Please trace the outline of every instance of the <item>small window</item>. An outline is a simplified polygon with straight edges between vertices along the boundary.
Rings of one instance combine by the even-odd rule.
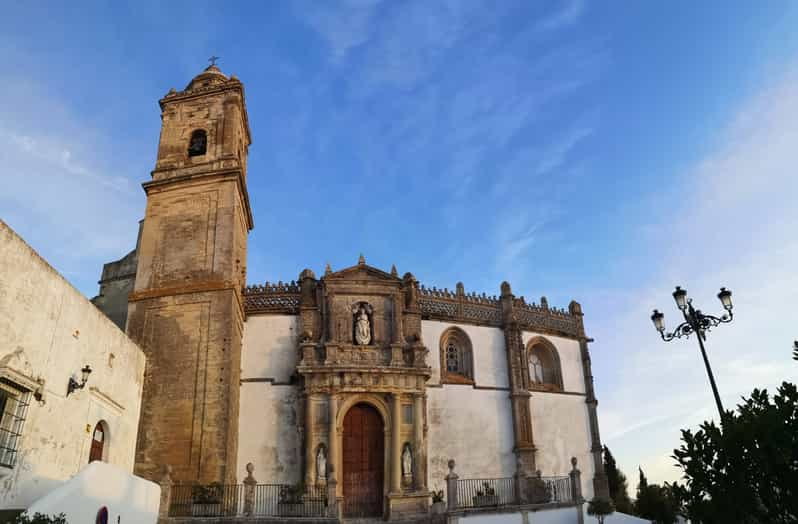
[[[205,130],[193,130],[190,141],[188,150],[188,154],[190,157],[197,156],[201,156],[206,154],[207,144],[207,136]]]
[[[547,340],[541,337],[536,337],[527,344],[528,362],[530,385],[530,389],[554,391],[558,391],[562,390],[562,378],[559,358],[555,347]]]
[[[466,334],[461,329],[452,327],[446,330],[441,337],[441,376],[442,382],[457,383],[473,383],[473,374],[472,349],[470,340]]]
[[[18,449],[29,402],[30,393],[3,378],[0,382],[0,466],[13,467],[16,463]]]

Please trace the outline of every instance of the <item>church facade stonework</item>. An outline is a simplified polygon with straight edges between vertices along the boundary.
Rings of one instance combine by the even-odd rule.
[[[468,293],[460,283],[454,291],[424,288],[413,274],[370,267],[362,255],[354,266],[335,271],[328,266],[320,277],[307,268],[291,283],[246,285],[247,234],[254,226],[249,205],[246,158],[250,140],[243,84],[211,65],[180,92],[173,90],[160,101],[163,122],[156,166],[145,186],[147,205],[136,250],[125,257],[125,267],[136,261],[135,280],[101,289],[133,289],[128,298],[126,331],[147,355],[135,467],[138,474],[157,481],[164,465],[171,466],[173,480],[183,483],[236,483],[252,463],[260,481],[324,486],[334,482],[345,515],[399,517],[428,511],[430,490],[443,490],[449,459],[456,459],[461,478],[500,478],[520,474],[568,475],[571,456],[579,459],[585,498],[607,493],[588,347],[580,305],[574,301],[564,310],[549,307],[544,296],[537,305],[515,296],[509,283],[501,283],[498,297]],[[99,308],[119,301],[109,295],[95,302]],[[102,274],[117,275],[112,262]]]

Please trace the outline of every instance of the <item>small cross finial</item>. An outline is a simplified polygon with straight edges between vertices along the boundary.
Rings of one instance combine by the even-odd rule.
[[[216,61],[220,59],[220,57],[213,55],[207,60],[209,61],[211,66],[215,66],[216,65]]]

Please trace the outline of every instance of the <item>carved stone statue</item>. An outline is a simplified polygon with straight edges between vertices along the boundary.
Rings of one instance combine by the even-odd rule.
[[[354,334],[355,341],[360,345],[368,345],[371,341],[371,334],[370,323],[366,309],[362,304],[357,310],[355,323]]]
[[[321,482],[326,482],[327,478],[327,463],[326,452],[324,446],[320,446],[317,452],[316,460],[316,464],[317,480]]]
[[[406,444],[403,451],[402,456],[402,472],[404,477],[412,477],[413,469],[413,462],[411,449],[409,444]]]

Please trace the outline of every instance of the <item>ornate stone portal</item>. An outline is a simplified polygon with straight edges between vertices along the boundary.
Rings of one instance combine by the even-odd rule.
[[[338,272],[329,272],[318,281],[311,270],[303,271],[300,280],[301,297],[299,306],[303,333],[299,345],[300,364],[297,369],[303,380],[305,403],[305,483],[312,484],[335,478],[345,512],[357,517],[358,505],[347,504],[347,498],[355,499],[359,494],[377,495],[382,502],[381,514],[393,519],[427,511],[425,388],[432,371],[426,362],[427,350],[422,341],[417,282],[409,272],[403,279],[366,265],[362,257],[357,265]],[[344,419],[351,408],[364,404],[376,411],[382,419],[385,457],[377,464],[351,456],[361,443],[359,433],[346,434]],[[320,449],[326,450],[327,473],[318,472]]]

